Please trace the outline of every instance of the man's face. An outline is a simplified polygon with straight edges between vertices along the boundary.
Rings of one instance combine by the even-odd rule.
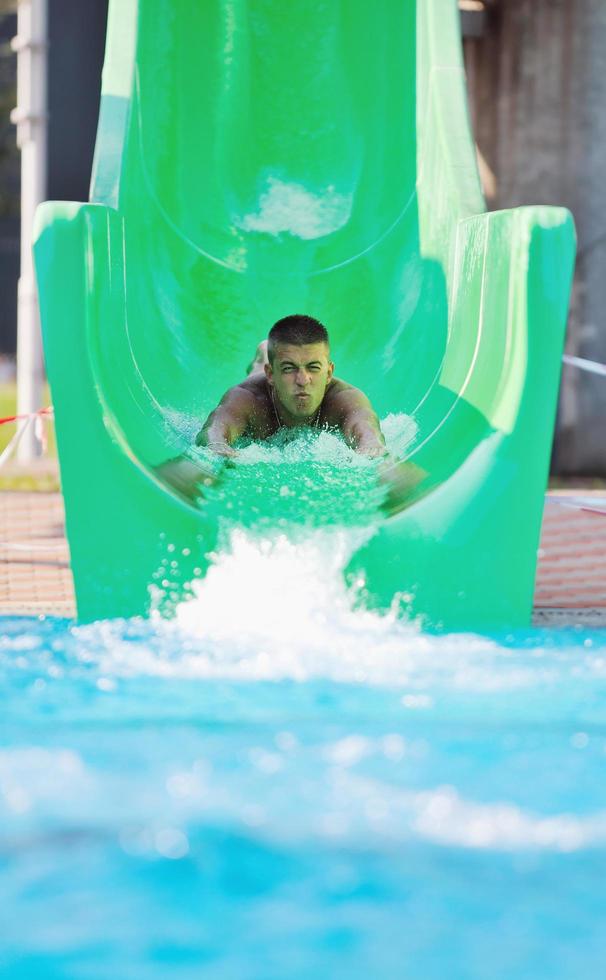
[[[273,386],[280,405],[297,421],[303,422],[307,419],[312,418],[320,406],[328,384],[333,374],[334,366],[329,357],[329,351],[326,343],[315,343],[306,345],[280,344],[276,346],[273,364],[267,364],[265,369],[268,380]]]

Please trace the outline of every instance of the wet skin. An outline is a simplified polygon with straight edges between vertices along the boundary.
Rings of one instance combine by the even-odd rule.
[[[387,486],[386,509],[389,514],[398,511],[426,474],[413,464],[401,463],[389,456],[377,417],[367,396],[360,390],[334,376],[334,366],[326,343],[302,345],[282,344],[276,347],[272,364],[267,360],[265,345],[260,345],[251,373],[244,381],[228,390],[216,408],[210,413],[196,439],[196,444],[207,447],[218,456],[230,459],[238,457],[233,443],[244,435],[258,441],[267,439],[282,427],[293,428],[309,426],[338,429],[348,444],[361,454],[384,459],[378,476]],[[156,472],[184,497],[190,499],[199,493],[199,484],[211,484],[217,478],[200,465],[185,458],[179,458],[158,466]]]
[[[312,425],[340,430],[348,444],[365,455],[382,456],[387,452],[377,417],[367,397],[358,389],[334,377],[334,367],[325,343],[303,345],[282,344],[277,347],[272,364],[266,361],[261,372],[260,365],[249,377],[226,393],[215,410],[210,414],[196,440],[197,445],[206,445],[219,455],[228,456],[237,455],[232,443],[244,435],[260,441],[274,434],[281,427],[293,428]]]

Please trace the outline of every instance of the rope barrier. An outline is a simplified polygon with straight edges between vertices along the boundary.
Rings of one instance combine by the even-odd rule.
[[[53,406],[49,406],[39,409],[33,413],[28,413],[11,415],[4,417],[0,417],[0,425],[16,421],[35,418],[41,416],[47,415],[52,416],[53,414]]]
[[[562,359],[567,364],[597,375],[606,376],[606,365],[599,362],[571,355],[564,354]]]
[[[48,406],[31,413],[16,414],[0,418],[0,425],[16,422],[24,424],[18,425],[16,431],[0,455],[0,468],[11,457],[18,445],[23,435],[30,425],[34,424],[35,435],[42,447],[43,453],[47,451],[47,435],[42,421],[54,419],[53,406]]]
[[[572,496],[568,497],[561,497],[555,494],[546,493],[546,501],[561,507],[598,515],[606,516],[606,497],[600,498],[595,502],[590,498]]]

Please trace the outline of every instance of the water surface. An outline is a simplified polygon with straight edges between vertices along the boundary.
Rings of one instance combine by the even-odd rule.
[[[386,614],[366,608],[363,581],[345,583],[341,572],[359,536],[371,533],[377,505],[350,507],[348,520],[317,522],[297,535],[292,509],[268,532],[270,513],[296,476],[266,476],[275,496],[259,494],[258,522],[244,530],[235,492],[223,491],[236,517],[224,516],[221,548],[173,619],[110,621],[80,627],[58,619],[3,619],[0,652],[3,701],[0,728],[0,973],[14,980],[26,978],[259,978],[576,978],[602,975],[606,954],[603,884],[606,874],[606,639],[599,632],[533,630],[500,636],[429,635],[403,617],[398,603]],[[347,479],[354,498],[371,475],[363,466]],[[232,490],[269,462],[253,454],[249,474],[235,473]],[[303,483],[309,475],[298,456],[290,461]],[[348,491],[336,475],[337,494],[345,507]],[[332,506],[325,484],[319,513]]]

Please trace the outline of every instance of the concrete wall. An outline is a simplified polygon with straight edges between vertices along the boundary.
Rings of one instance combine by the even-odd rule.
[[[563,204],[571,209],[576,221],[579,248],[567,342],[567,352],[606,363],[606,0],[492,0],[487,6],[483,36],[464,40],[472,122],[482,160],[481,171],[491,209],[534,203]],[[562,474],[606,475],[606,379],[564,366],[553,469]]]

